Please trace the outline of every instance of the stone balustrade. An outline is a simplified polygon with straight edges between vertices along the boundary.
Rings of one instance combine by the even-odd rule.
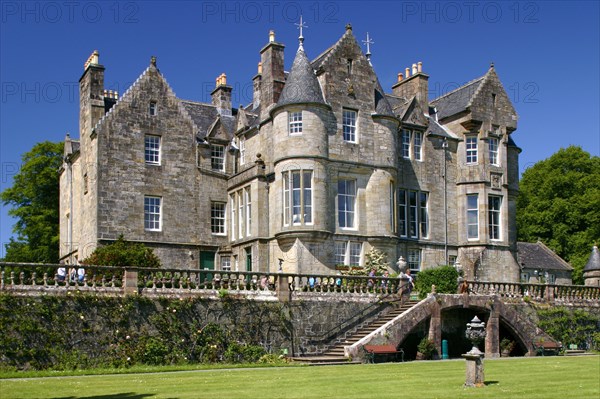
[[[487,295],[497,295],[504,298],[528,298],[539,301],[552,302],[593,301],[600,302],[600,287],[589,286],[571,285],[540,284],[522,283],[498,282],[474,281],[467,281],[470,291],[476,294]]]

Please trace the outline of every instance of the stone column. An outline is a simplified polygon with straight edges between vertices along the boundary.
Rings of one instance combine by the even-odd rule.
[[[291,294],[289,286],[288,276],[284,275],[278,274],[276,283],[277,295],[278,300],[282,302],[289,302],[291,299]]]
[[[432,341],[435,345],[438,355],[441,356],[442,351],[441,344],[441,313],[440,306],[436,300],[431,306],[431,317],[429,330],[428,335],[428,339]]]
[[[465,354],[461,355],[466,359],[466,380],[464,385],[467,387],[482,387],[484,384],[484,376],[483,357],[478,354]]]
[[[125,269],[124,273],[123,282],[123,290],[125,295],[138,294],[138,271],[130,269]]]
[[[500,357],[499,344],[499,318],[496,311],[492,310],[486,326],[485,351],[485,356],[489,358],[495,358]]]

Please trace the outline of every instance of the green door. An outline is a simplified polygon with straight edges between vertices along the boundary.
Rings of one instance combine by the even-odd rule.
[[[252,270],[252,249],[253,248],[249,247],[245,249],[246,255],[246,270],[247,272],[251,272]]]
[[[208,270],[212,271],[214,270],[214,266],[215,252],[201,251],[200,254],[199,264],[199,268],[201,271],[200,276],[201,274],[201,282],[207,282],[212,281],[213,277],[213,273],[207,273],[202,271]]]

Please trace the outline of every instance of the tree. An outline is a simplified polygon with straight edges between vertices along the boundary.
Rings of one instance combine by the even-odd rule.
[[[37,144],[28,152],[22,155],[22,165],[20,170],[14,177],[12,186],[0,193],[0,198],[3,204],[12,206],[8,214],[18,219],[12,230],[16,235],[16,239],[12,238],[6,246],[4,261],[58,263],[59,255],[59,176],[58,171],[62,163],[63,147],[63,142],[55,143],[46,141]]]
[[[161,265],[159,258],[154,254],[152,250],[141,243],[133,243],[125,241],[121,234],[114,243],[96,248],[89,257],[85,259],[82,263],[89,265],[104,266],[127,266],[150,267],[159,268]]]
[[[592,156],[575,145],[565,149],[561,149],[550,157],[535,164],[523,173],[520,183],[520,192],[517,201],[517,219],[518,237],[519,241],[534,242],[539,240],[552,249],[574,267],[573,280],[576,284],[583,284],[582,270],[589,256],[593,244],[600,240],[600,157]]]

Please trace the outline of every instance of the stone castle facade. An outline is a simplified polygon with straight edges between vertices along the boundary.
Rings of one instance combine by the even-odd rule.
[[[346,266],[362,265],[371,247],[383,251],[397,272],[396,260],[402,256],[413,271],[445,264],[461,264],[467,277],[488,280],[519,281],[520,268],[516,260],[515,206],[518,189],[518,148],[510,137],[517,127],[517,114],[492,65],[482,76],[432,101],[428,100],[428,78],[419,62],[406,70],[387,94],[368,60],[348,25],[342,37],[314,60],[307,59],[302,38],[289,73],[284,70],[284,47],[271,32],[267,44],[261,49],[258,72],[253,78],[253,102],[236,108],[231,105],[232,91],[224,75],[218,76],[210,104],[178,99],[152,59],[150,65],[121,97],[104,89],[104,70],[95,51],[89,59],[80,80],[80,139],[65,139],[65,160],[60,177],[61,199],[60,227],[62,263],[76,263],[86,258],[97,246],[109,243],[123,235],[126,240],[142,242],[153,248],[166,267],[328,274]]]

